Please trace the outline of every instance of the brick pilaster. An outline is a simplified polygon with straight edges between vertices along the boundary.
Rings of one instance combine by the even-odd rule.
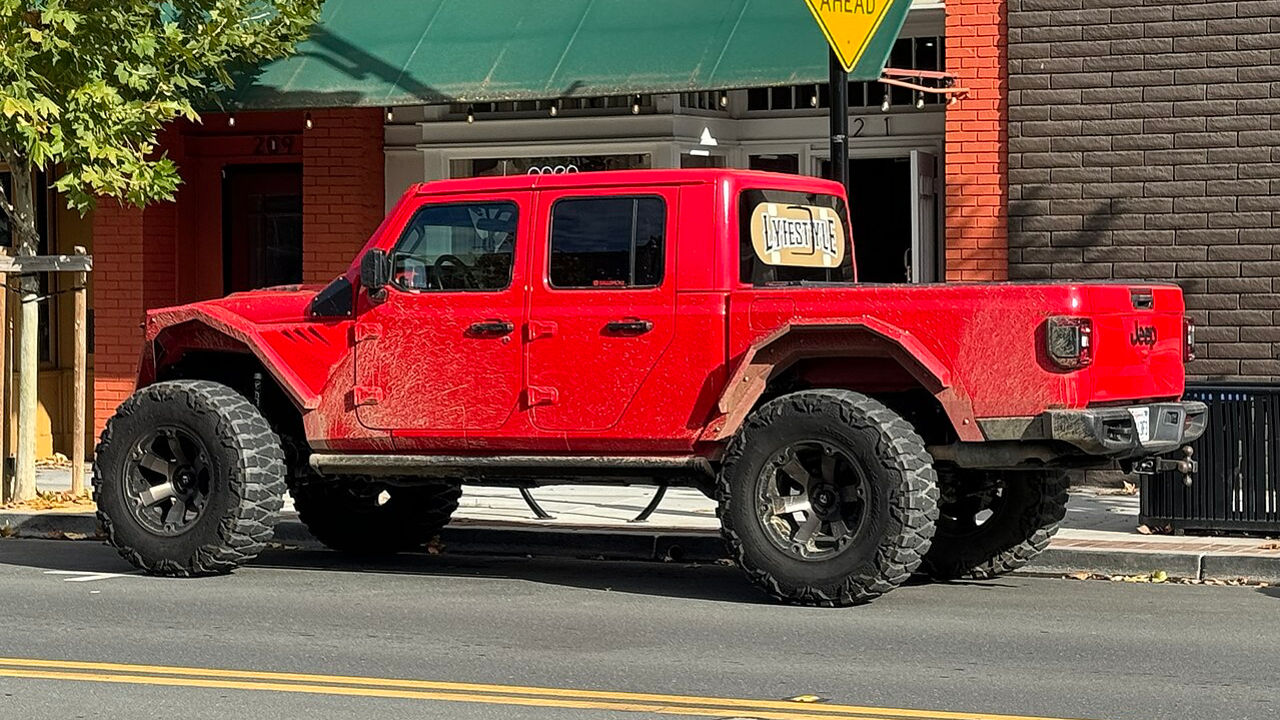
[[[947,70],[957,76],[958,84],[971,90],[969,97],[948,108],[946,120],[946,219],[945,223],[946,277],[947,281],[995,281],[1008,279],[1007,104],[1007,30],[1004,0],[949,0],[946,7]]]

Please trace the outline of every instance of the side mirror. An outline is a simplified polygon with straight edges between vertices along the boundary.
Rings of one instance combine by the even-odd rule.
[[[361,284],[370,295],[376,298],[380,296],[390,281],[390,261],[385,251],[374,247],[364,254],[361,261],[360,276]]]

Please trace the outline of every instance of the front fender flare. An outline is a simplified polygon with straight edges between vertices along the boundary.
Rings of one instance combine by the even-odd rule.
[[[197,349],[226,350],[228,346],[219,344],[218,337],[226,338],[243,347],[255,356],[297,406],[304,411],[315,409],[320,403],[319,393],[313,389],[294,371],[280,354],[264,342],[258,328],[247,324],[241,315],[216,307],[182,307],[158,311],[149,315],[145,324],[146,343],[139,369],[138,387],[154,381],[160,358],[156,357],[157,340],[167,331],[186,325],[200,326],[203,331],[212,335],[206,342],[197,343]]]

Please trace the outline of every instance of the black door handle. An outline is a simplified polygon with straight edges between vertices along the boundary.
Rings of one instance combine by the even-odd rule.
[[[481,337],[499,337],[511,334],[514,330],[514,326],[511,322],[500,320],[487,320],[475,323],[469,327],[468,332],[469,335]]]
[[[630,319],[621,321],[614,321],[607,323],[605,327],[606,331],[613,334],[630,335],[639,335],[647,333],[653,329],[653,322],[646,320],[640,320]]]

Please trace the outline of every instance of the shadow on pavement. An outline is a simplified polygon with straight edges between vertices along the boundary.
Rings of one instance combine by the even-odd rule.
[[[414,575],[439,577],[458,576],[473,578],[510,579],[588,589],[643,595],[754,604],[769,603],[769,599],[747,583],[736,568],[707,564],[668,563],[540,557],[405,554],[386,558],[365,558],[327,550],[297,549],[273,549],[263,553],[250,567],[313,571]]]
[[[670,563],[537,557],[406,554],[384,558],[366,558],[320,549],[270,548],[254,561],[232,575],[266,569],[301,571],[477,578],[510,579],[569,587],[643,595],[765,605],[771,601],[749,584],[736,568],[707,564]],[[68,572],[138,574],[137,570],[109,547],[95,541],[0,539],[0,567],[7,566]],[[187,579],[163,578],[156,581],[201,583],[201,578]]]
[[[322,549],[272,547],[238,573],[266,569],[297,571],[403,575],[443,578],[454,577],[516,580],[567,587],[639,595],[755,605],[773,605],[773,601],[751,585],[737,568],[711,563],[691,563],[534,557],[412,553],[383,558],[366,558]],[[138,573],[110,547],[90,541],[0,540],[0,565],[22,566],[36,569],[93,573]],[[999,581],[954,581],[949,584],[999,591],[1013,586]],[[909,588],[933,584],[929,579],[915,576],[904,587]],[[159,579],[163,582],[202,582],[198,579]]]

